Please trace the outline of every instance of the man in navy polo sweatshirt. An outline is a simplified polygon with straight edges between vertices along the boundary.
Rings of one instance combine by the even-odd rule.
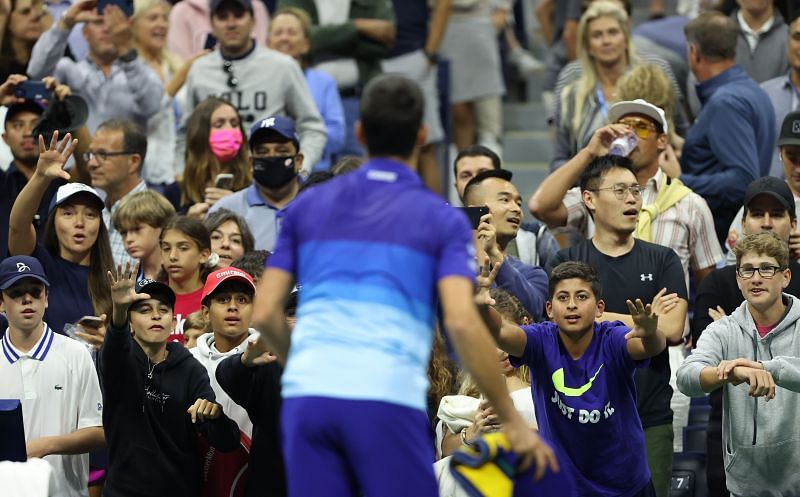
[[[727,229],[743,201],[746,187],[750,182],[769,173],[775,138],[774,113],[768,96],[735,61],[738,27],[734,21],[720,13],[705,12],[690,22],[684,28],[688,44],[688,59],[690,68],[698,81],[697,93],[703,107],[698,119],[687,134],[680,161],[683,172],[680,176],[683,183],[706,200],[713,213],[718,240],[722,244],[727,234]],[[676,171],[670,171],[670,175],[677,176]]]

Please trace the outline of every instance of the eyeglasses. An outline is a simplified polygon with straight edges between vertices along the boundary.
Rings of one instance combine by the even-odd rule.
[[[772,265],[765,265],[767,266],[753,267],[737,267],[736,271],[739,276],[744,279],[752,278],[756,271],[757,271],[762,278],[770,279],[774,277],[777,272],[786,269],[784,267]]]
[[[82,157],[84,161],[89,162],[93,157],[102,162],[106,162],[110,157],[126,155],[131,155],[135,152],[124,151],[114,152],[102,152],[104,151],[94,152],[89,151],[83,153]]]
[[[652,124],[643,121],[635,120],[629,120],[623,119],[616,122],[619,124],[623,124],[631,128],[636,135],[641,139],[645,139],[649,138],[650,134],[656,130]]]
[[[621,200],[625,199],[629,192],[635,199],[639,199],[644,191],[644,187],[638,185],[634,185],[616,184],[612,186],[604,188],[591,189],[588,191],[603,191],[607,190],[613,192],[617,199]]]
[[[236,88],[238,85],[238,79],[234,74],[232,68],[233,62],[226,59],[223,63],[223,67],[224,71],[228,74],[227,85],[231,88]]]

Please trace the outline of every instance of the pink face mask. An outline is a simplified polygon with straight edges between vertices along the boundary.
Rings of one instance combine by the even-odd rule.
[[[237,128],[225,128],[223,129],[216,129],[212,130],[209,136],[209,145],[214,156],[221,162],[227,162],[234,158],[238,153],[243,141],[242,132]]]

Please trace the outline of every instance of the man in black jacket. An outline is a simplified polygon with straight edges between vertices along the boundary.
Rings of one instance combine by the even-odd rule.
[[[766,231],[772,231],[788,244],[790,234],[796,227],[796,214],[794,197],[787,183],[779,178],[768,176],[754,180],[747,188],[742,221],[744,236]],[[745,300],[736,282],[736,265],[730,265],[723,268],[714,270],[702,281],[698,289],[692,326],[692,343],[696,345],[704,329],[712,322],[732,312]],[[712,408],[710,415],[707,436],[707,478],[710,497],[720,497],[729,495],[726,488],[722,448],[722,390],[718,389],[711,393],[709,397]],[[800,298],[800,278],[792,278],[784,292]],[[790,260],[789,268],[794,275],[800,274],[800,264],[795,260]]]
[[[202,463],[196,444],[198,434],[206,437],[211,445],[224,452],[233,451],[239,444],[239,430],[235,422],[225,416],[221,406],[217,404],[205,369],[182,345],[166,342],[174,325],[175,294],[166,284],[151,280],[136,281],[138,267],[132,268],[128,264],[126,270],[109,271],[113,307],[112,320],[100,351],[99,364],[104,401],[103,422],[109,453],[109,466],[104,491],[106,497],[135,495],[145,497],[195,497],[201,493]]]

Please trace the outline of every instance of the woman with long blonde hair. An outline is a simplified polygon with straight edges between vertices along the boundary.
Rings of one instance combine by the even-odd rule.
[[[582,76],[563,90],[557,103],[555,119],[556,137],[551,168],[558,167],[573,156],[588,143],[594,131],[606,123],[608,107],[616,100],[615,91],[617,82],[631,67],[640,64],[632,46],[629,19],[625,10],[618,3],[605,1],[592,2],[581,18],[578,28],[577,56],[582,68]]]
[[[149,119],[147,124],[148,152],[142,171],[142,177],[150,187],[164,193],[166,186],[175,182],[179,172],[176,164],[183,162],[176,160],[176,125],[179,119],[179,110],[181,106],[176,103],[176,96],[185,83],[187,74],[194,60],[208,52],[201,52],[185,62],[166,48],[169,25],[168,20],[171,6],[166,0],[134,0],[134,13],[132,17],[134,44],[141,58],[160,78],[164,86],[164,93],[159,111]]]

